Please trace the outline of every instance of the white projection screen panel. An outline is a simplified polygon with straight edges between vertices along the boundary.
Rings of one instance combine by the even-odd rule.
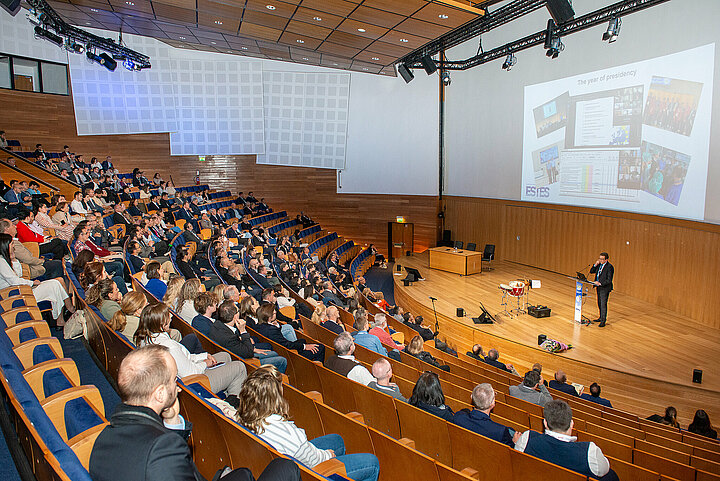
[[[709,155],[715,45],[710,44],[674,54],[525,87],[521,200],[604,208],[698,220],[704,220]]]

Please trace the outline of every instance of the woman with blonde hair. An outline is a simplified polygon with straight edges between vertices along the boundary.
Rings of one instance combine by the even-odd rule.
[[[320,302],[315,308],[311,317],[311,321],[316,324],[319,325],[327,319],[326,310],[326,306]]]
[[[255,327],[258,323],[258,320],[256,316],[256,311],[259,306],[258,300],[251,296],[246,296],[241,299],[239,308],[239,312],[240,318],[245,320],[247,326],[251,328]]]
[[[429,352],[423,350],[424,341],[420,335],[415,335],[405,348],[405,352],[425,362],[446,371],[450,371],[449,366],[440,364]]]
[[[379,473],[379,463],[374,454],[345,454],[345,446],[342,437],[337,434],[329,434],[309,441],[303,428],[297,427],[290,417],[288,402],[283,398],[282,375],[273,365],[264,365],[249,375],[245,381],[239,395],[239,405],[237,409],[237,421],[246,427],[272,446],[282,454],[293,457],[298,461],[311,468],[332,458],[336,458],[344,464],[348,477],[356,481],[377,481]]]
[[[178,305],[178,300],[182,289],[185,283],[185,279],[180,276],[176,276],[169,280],[167,284],[167,290],[162,298],[162,302],[167,305],[171,309],[177,311]]]
[[[179,316],[189,323],[199,314],[194,307],[194,299],[201,293],[202,283],[200,279],[195,278],[195,279],[186,280],[182,286],[177,301],[177,308],[176,310]]]
[[[124,296],[120,304],[120,310],[116,312],[110,320],[109,325],[112,329],[121,333],[132,342],[133,337],[138,327],[140,319],[140,314],[147,303],[145,295],[137,291],[133,291]]]
[[[221,283],[213,288],[211,295],[215,298],[218,305],[222,303],[224,300],[224,290],[226,286],[226,285]]]

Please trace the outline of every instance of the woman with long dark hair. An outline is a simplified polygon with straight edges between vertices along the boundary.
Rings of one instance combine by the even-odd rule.
[[[693,421],[688,427],[688,431],[700,435],[713,439],[717,439],[717,431],[713,428],[708,415],[706,411],[701,409],[696,411]]]
[[[30,280],[22,278],[22,267],[20,262],[15,257],[13,239],[9,234],[0,234],[0,289],[2,289],[13,286],[25,285],[32,286],[33,294],[38,302],[46,300],[50,301],[52,305],[52,313],[53,319],[57,320],[58,326],[64,325],[65,321],[62,317],[62,308],[66,307],[69,312],[73,313],[75,309],[69,296],[62,284],[57,279],[53,279],[42,281],[34,280]]]
[[[408,403],[425,411],[449,421],[453,421],[454,413],[445,403],[445,397],[442,391],[439,378],[436,373],[426,371],[420,377],[416,383],[411,397],[408,401]]]

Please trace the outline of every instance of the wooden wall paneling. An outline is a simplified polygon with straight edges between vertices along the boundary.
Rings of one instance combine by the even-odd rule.
[[[615,286],[616,290],[682,314],[715,328],[720,328],[720,317],[715,314],[720,308],[720,297],[714,295],[714,287],[720,279],[718,264],[720,257],[720,225],[611,211],[501,200],[458,197],[444,197],[446,209],[446,228],[452,229],[455,240],[497,244],[495,257],[560,273],[573,274],[595,259],[600,251],[607,251],[616,269]]]
[[[322,225],[325,230],[332,231],[359,244],[374,243],[380,252],[387,255],[387,223],[400,214],[415,225],[415,250],[420,251],[435,245],[438,234],[437,211],[437,196],[342,194],[336,192],[336,170],[264,165],[255,164],[255,155],[225,156],[213,156],[201,163],[196,156],[170,156],[169,134],[150,134],[77,136],[72,97],[0,90],[0,129],[6,130],[9,139],[18,139],[26,147],[41,143],[47,152],[60,151],[67,143],[73,152],[83,154],[86,160],[96,156],[101,159],[110,154],[115,165],[121,172],[129,172],[136,167],[142,168],[150,179],[158,171],[166,181],[171,175],[177,186],[192,184],[197,170],[202,183],[208,183],[216,189],[247,192],[252,189],[257,197],[263,197],[275,209],[286,209],[291,216],[304,211]]]

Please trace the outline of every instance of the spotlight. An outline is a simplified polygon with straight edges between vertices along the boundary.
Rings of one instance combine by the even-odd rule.
[[[34,27],[35,36],[39,38],[43,38],[59,46],[63,45],[64,41],[62,37],[42,28],[39,26]]]
[[[551,48],[551,43],[554,36],[555,30],[555,23],[552,19],[548,19],[545,35],[544,43],[544,47],[546,50]]]
[[[607,30],[602,37],[603,41],[608,41],[609,44],[615,42],[620,32],[622,24],[622,18],[615,17],[610,20]]]
[[[398,72],[405,81],[407,83],[408,83],[414,79],[414,75],[410,69],[404,64],[400,64],[396,67]]]
[[[114,71],[117,66],[117,62],[110,56],[104,52],[102,54],[98,55],[93,52],[89,50],[86,53],[87,58],[92,61],[98,63],[106,68],[110,71]]]
[[[79,54],[83,54],[85,51],[85,47],[82,45],[69,39],[68,40],[65,47],[68,51]]]
[[[450,85],[452,80],[451,79],[449,72],[445,71],[441,73],[441,80],[444,86],[446,87]]]
[[[545,56],[555,59],[558,57],[560,52],[564,50],[565,47],[560,38],[561,37],[554,37],[551,41],[551,46],[547,51]]]
[[[511,70],[513,66],[517,63],[517,59],[514,55],[514,54],[510,53],[507,57],[502,66],[502,69],[509,71]]]
[[[123,65],[127,70],[132,71],[136,70],[136,65],[131,59],[127,58],[123,61]]]

